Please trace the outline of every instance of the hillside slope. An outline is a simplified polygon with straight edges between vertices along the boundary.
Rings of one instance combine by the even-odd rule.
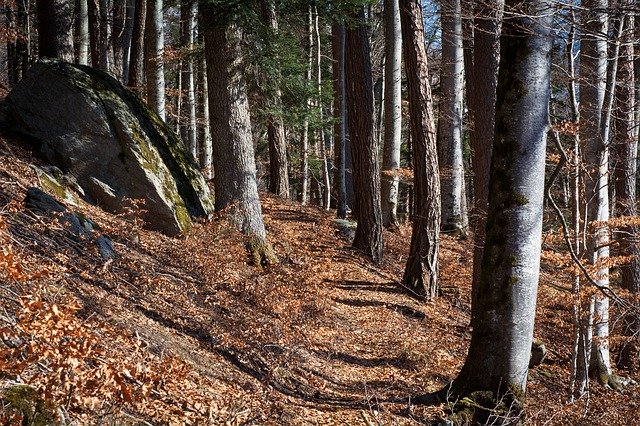
[[[446,406],[420,406],[392,401],[436,390],[453,378],[463,362],[469,340],[471,243],[443,236],[441,276],[442,296],[432,303],[416,302],[398,285],[410,239],[409,227],[386,235],[386,258],[380,269],[372,266],[337,232],[330,213],[263,195],[265,223],[281,263],[264,270],[249,265],[244,239],[221,217],[195,225],[188,237],[173,239],[141,228],[135,212],[117,217],[85,204],[70,208],[92,219],[113,240],[118,258],[104,261],[90,244],[70,238],[55,220],[35,216],[22,206],[26,188],[39,185],[31,165],[40,163],[18,139],[0,139],[0,301],[0,388],[4,397],[0,417],[8,425],[36,412],[46,424],[46,414],[70,424],[379,425],[426,425],[442,416]],[[546,362],[531,371],[527,412],[529,424],[640,424],[639,390],[636,386],[618,394],[594,384],[589,398],[567,406],[571,328],[570,298],[552,266],[547,265],[542,279],[536,334],[551,350]],[[629,373],[638,381],[638,370]]]

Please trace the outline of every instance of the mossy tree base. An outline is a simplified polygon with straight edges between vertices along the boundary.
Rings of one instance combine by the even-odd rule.
[[[4,405],[7,413],[14,412],[14,416],[11,420],[21,420],[21,424],[37,426],[54,425],[59,424],[55,410],[55,408],[38,396],[35,389],[29,386],[23,385],[16,385],[6,390],[2,399]]]
[[[258,267],[263,267],[276,264],[278,263],[278,258],[270,243],[254,236],[247,244],[247,248],[251,260],[251,264]]]
[[[517,398],[512,392],[498,397],[491,391],[475,391],[464,397],[460,397],[451,405],[450,410],[451,414],[439,424],[448,425],[477,425],[481,424],[504,425],[519,425],[523,423],[523,404],[520,398]]]

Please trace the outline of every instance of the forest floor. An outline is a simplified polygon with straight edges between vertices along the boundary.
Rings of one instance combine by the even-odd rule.
[[[134,212],[116,217],[84,203],[71,208],[94,220],[113,241],[118,257],[104,262],[90,243],[72,239],[56,220],[37,217],[23,207],[26,187],[39,185],[31,164],[41,163],[19,140],[0,139],[0,362],[0,421],[8,425],[24,416],[56,416],[69,424],[361,425],[428,425],[445,415],[447,405],[423,406],[392,401],[438,390],[454,377],[464,361],[471,331],[469,327],[472,242],[443,235],[440,256],[441,296],[428,304],[409,297],[399,284],[410,241],[410,227],[385,232],[385,260],[378,268],[370,264],[337,230],[332,213],[262,195],[266,227],[281,263],[264,269],[250,266],[244,239],[222,216],[195,224],[188,236],[174,239],[141,228]],[[546,233],[535,335],[550,350],[545,362],[530,371],[526,411],[528,424],[605,425],[640,424],[640,390],[637,385],[616,393],[593,382],[588,396],[568,405],[572,327],[570,279],[559,264],[566,261],[552,234]],[[640,382],[638,367],[619,373]],[[613,343],[613,360],[620,344]]]

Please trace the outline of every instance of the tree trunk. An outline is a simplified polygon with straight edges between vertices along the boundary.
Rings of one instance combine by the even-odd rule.
[[[202,128],[199,139],[202,148],[201,152],[202,156],[200,164],[204,174],[207,179],[213,179],[212,144],[210,122],[207,75],[206,64],[206,60],[202,59],[200,62],[201,73],[200,71],[201,90],[198,91],[200,97]]]
[[[353,172],[355,192],[355,213],[357,225],[353,246],[361,250],[377,264],[382,260],[383,247],[382,234],[382,221],[380,201],[380,173],[377,158],[377,147],[374,136],[372,76],[369,45],[363,9],[362,7],[358,12],[353,13],[352,17],[356,23],[346,29],[345,58],[345,66],[348,122],[354,168]]]
[[[99,19],[98,24],[98,42],[99,68],[104,71],[109,73],[112,72],[112,68],[113,64],[110,56],[111,38],[111,27],[109,24],[109,0],[98,0],[98,15]]]
[[[122,72],[122,80],[124,84],[128,84],[128,80],[131,57],[131,52],[133,36],[134,18],[136,5],[135,7],[136,0],[126,0],[124,31],[122,43],[123,47]]]
[[[486,216],[488,208],[489,172],[491,160],[494,132],[496,91],[500,48],[500,30],[504,5],[504,0],[482,0],[477,2],[475,7],[473,51],[473,70],[472,79],[467,82],[469,112],[470,120],[472,124],[470,138],[472,157],[474,204],[473,212],[474,245],[472,300],[472,306],[477,296],[477,290],[479,285],[485,237]]]
[[[543,209],[546,133],[548,126],[548,103],[550,96],[550,69],[552,4],[543,0],[524,2],[517,0],[507,0],[505,7],[511,19],[505,20],[501,40],[501,53],[497,92],[493,157],[491,162],[486,242],[483,258],[479,294],[472,318],[473,331],[468,355],[460,373],[451,386],[444,389],[447,397],[455,400],[468,395],[489,409],[475,412],[473,424],[506,424],[498,416],[507,416],[506,423],[514,425],[522,410],[532,343],[540,258]],[[499,402],[504,407],[502,413],[497,407]]]
[[[343,219],[347,216],[346,163],[347,121],[345,86],[345,31],[344,22],[335,22],[332,27],[332,51],[333,59],[332,63],[333,79],[333,107],[334,129],[334,147],[335,157],[334,190],[336,195],[337,205],[337,217]]]
[[[417,296],[428,300],[438,296],[438,265],[440,214],[440,187],[434,119],[426,50],[424,38],[423,17],[420,0],[400,0],[400,8],[406,77],[409,99],[410,132],[413,152],[415,214],[413,222],[410,251],[403,278],[404,285]]]
[[[69,62],[73,62],[74,58],[73,39],[72,35],[73,13],[74,4],[72,0],[36,0],[37,16],[39,56],[59,59]]]
[[[133,29],[131,47],[129,71],[127,82],[128,86],[133,88],[139,92],[143,83],[144,67],[144,41],[146,14],[146,0],[135,0],[135,11],[133,23]]]
[[[615,138],[614,145],[616,150],[615,169],[616,211],[618,216],[625,217],[632,217],[638,215],[636,194],[638,141],[635,126],[634,48],[633,42],[635,22],[633,15],[629,14],[624,17],[625,23],[619,58],[618,74],[616,88]],[[629,263],[621,266],[621,284],[633,294],[640,295],[640,245],[638,241],[639,229],[630,222],[617,230],[616,240],[620,241],[617,255],[630,257]],[[631,337],[631,341],[625,344],[621,352],[621,365],[631,368],[638,363],[640,323],[637,311],[626,315],[623,334]]]
[[[163,13],[162,7],[163,0],[149,0],[145,26],[145,68],[148,105],[164,120],[166,119],[165,108],[165,93],[164,62],[163,58],[164,48]]]
[[[460,0],[443,0],[441,7],[442,37],[441,96],[439,112],[439,130],[438,134],[440,154],[441,197],[442,215],[441,225],[443,231],[462,235],[466,234],[468,225],[467,214],[463,200],[464,190],[464,170],[462,144],[463,86],[463,75],[464,65],[462,39],[462,24]]]
[[[182,0],[181,5],[181,44],[186,53],[186,57],[182,59],[181,75],[182,87],[181,94],[182,98],[183,112],[179,118],[180,128],[180,133],[183,141],[191,154],[193,159],[197,162],[198,158],[197,131],[196,126],[196,112],[195,89],[193,54],[194,40],[194,36],[197,14],[197,4],[195,0]]]
[[[382,159],[381,193],[383,224],[387,227],[398,227],[397,213],[399,177],[393,174],[400,166],[401,130],[402,126],[401,107],[401,72],[402,38],[399,5],[398,0],[384,0],[385,42],[384,125],[384,141]]]
[[[112,67],[112,72],[117,79],[121,82],[123,81],[123,76],[124,52],[125,48],[124,44],[125,40],[125,25],[127,8],[126,7],[127,0],[112,0],[112,25],[110,41],[110,47],[111,47],[109,56],[113,58]]]
[[[88,65],[89,55],[89,21],[87,0],[76,0],[75,7],[76,7],[75,18],[75,46],[76,62],[81,65]]]
[[[323,126],[321,124],[318,129],[317,139],[319,146],[319,152],[322,162],[322,188],[321,195],[322,205],[325,210],[330,210],[331,181],[329,173],[329,159],[327,153],[327,143]],[[320,123],[322,123],[324,114],[322,102],[322,81],[321,42],[319,20],[319,14],[316,6],[313,7],[314,23],[314,28],[316,43],[315,45],[316,49],[315,59],[316,65],[316,76],[317,102],[318,114]]]
[[[210,116],[212,134],[217,135],[213,140],[213,160],[215,172],[215,205],[216,211],[226,210],[230,219],[245,233],[253,238],[252,245],[252,254],[260,256],[256,261],[270,263],[275,260],[266,240],[266,235],[257,188],[255,163],[246,85],[243,76],[242,53],[240,49],[242,37],[239,27],[232,23],[225,26],[219,23],[210,26],[204,35],[209,97],[209,104],[212,109]],[[202,13],[204,18],[208,23],[216,22],[216,9],[207,4]]]
[[[287,144],[284,132],[284,123],[282,117],[282,96],[280,86],[280,70],[264,70],[263,94],[268,112],[267,123],[267,132],[269,152],[269,192],[284,198],[289,198],[289,184],[287,150]],[[278,34],[278,23],[274,0],[261,0],[261,8],[262,20],[266,30],[265,38],[268,54],[276,56],[276,69],[278,55],[274,40]]]
[[[607,73],[607,15],[606,10],[609,3],[605,0],[584,0],[583,5],[582,24],[584,29],[581,35],[580,68],[580,140],[583,145],[585,173],[584,205],[581,210],[587,213],[584,222],[585,226],[595,220],[608,220],[608,186],[606,170],[608,166],[608,152],[602,139],[603,111]],[[595,296],[582,309],[580,344],[579,353],[583,355],[578,360],[575,391],[579,396],[587,390],[590,363],[596,362],[599,372],[609,376],[610,371],[607,342],[601,342],[597,345],[592,342],[593,328],[593,315],[596,303],[599,310],[603,311],[605,301],[599,295],[597,303]],[[608,258],[608,245],[602,246],[602,243],[608,242],[608,227],[600,225],[589,232],[585,246],[587,255],[591,264],[596,265],[600,258]],[[608,285],[608,267],[597,272],[595,279],[599,285]],[[608,307],[606,317],[598,320],[600,334],[604,331],[604,323],[608,328]],[[601,352],[595,346],[600,346]]]

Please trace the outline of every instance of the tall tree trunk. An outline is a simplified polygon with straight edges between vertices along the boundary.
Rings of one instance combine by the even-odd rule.
[[[483,257],[479,296],[472,317],[473,331],[469,350],[464,366],[452,385],[443,390],[454,400],[465,396],[480,399],[476,402],[489,409],[475,412],[472,424],[515,424],[522,411],[532,343],[539,270],[543,208],[546,135],[548,127],[548,103],[550,96],[550,56],[552,44],[551,25],[553,7],[549,1],[540,0],[525,2],[518,0],[508,0],[504,6],[511,19],[505,20],[501,40],[501,53],[497,92],[494,146],[490,174],[486,245]],[[499,404],[504,407],[504,412],[493,408]]]
[[[400,166],[401,130],[402,126],[401,107],[401,72],[402,38],[399,5],[398,0],[384,0],[385,42],[384,125],[384,139],[382,161],[381,192],[383,224],[387,227],[398,227],[397,211],[398,201],[399,176],[393,174]]]
[[[634,16],[630,14],[624,17],[625,21],[622,43],[619,56],[618,75],[616,87],[615,138],[614,145],[616,150],[615,169],[616,211],[618,216],[625,217],[632,217],[638,215],[636,194],[638,141],[635,126],[634,47],[635,23]],[[617,230],[616,240],[620,241],[618,255],[631,257],[629,263],[621,266],[621,284],[633,294],[640,295],[640,245],[638,241],[639,228],[630,222]],[[633,339],[624,346],[621,355],[621,364],[630,367],[638,365],[640,349],[638,333],[640,333],[640,320],[637,311],[626,316],[623,333]]]
[[[72,0],[36,0],[37,16],[39,56],[42,57],[57,58],[69,62],[73,62],[74,58],[73,39],[72,34],[73,14],[74,4]]]
[[[81,65],[88,65],[89,55],[89,21],[87,0],[76,0],[75,5],[76,9],[75,14],[75,48],[76,62]]]
[[[333,107],[334,129],[334,147],[335,157],[334,190],[336,194],[337,206],[337,217],[342,219],[346,218],[347,212],[346,167],[347,118],[346,106],[345,85],[345,31],[344,22],[335,22],[332,27],[332,51],[333,59],[332,63],[333,81]]]
[[[13,85],[21,80],[24,73],[28,69],[30,60],[30,43],[29,8],[30,2],[17,2],[16,7],[15,16],[11,10],[7,11],[8,19],[8,28],[15,30],[15,36],[7,41],[8,59],[8,74],[9,84]]]
[[[309,97],[306,102],[306,107],[305,116],[303,121],[303,125],[301,145],[301,173],[302,177],[300,201],[304,205],[308,203],[309,183],[309,175],[309,119],[308,115],[311,104],[311,100]],[[308,57],[306,75],[306,81],[310,83],[312,76],[313,46],[313,24],[312,9],[309,5],[308,16]]]
[[[330,210],[330,204],[331,182],[329,174],[329,159],[327,153],[327,143],[323,126],[321,125],[318,129],[317,139],[319,144],[319,153],[322,160],[322,177],[323,181],[322,188],[322,204],[325,210]],[[319,14],[316,6],[313,7],[314,17],[314,27],[316,43],[316,52],[315,56],[316,68],[317,107],[320,124],[323,122],[322,87],[322,79],[321,44],[319,20]]]
[[[114,59],[111,66],[113,75],[120,81],[123,82],[123,75],[124,51],[126,11],[126,6],[127,0],[112,0],[112,27],[110,37],[110,50],[109,57]]]
[[[200,142],[202,157],[200,163],[201,167],[204,171],[204,174],[207,179],[211,179],[213,176],[212,143],[209,108],[207,74],[206,62],[204,59],[200,61],[201,88],[198,92],[200,97],[202,128],[199,138]]]
[[[464,65],[462,39],[462,24],[460,0],[443,0],[441,7],[442,37],[441,96],[439,112],[439,136],[441,186],[442,226],[442,231],[465,235],[467,231],[468,222],[467,218],[466,205],[463,200],[465,186],[462,141],[463,91],[463,77]]]
[[[165,108],[165,90],[164,67],[164,41],[163,18],[163,0],[149,0],[145,26],[145,67],[147,94],[148,105],[164,120],[166,119]]]
[[[346,29],[345,57],[346,61],[345,66],[348,122],[354,168],[353,172],[355,192],[355,213],[357,225],[353,246],[361,250],[372,259],[374,263],[379,263],[382,259],[383,248],[382,233],[382,221],[380,201],[380,173],[377,158],[377,147],[374,136],[373,109],[372,75],[369,45],[363,8],[351,15],[356,23]]]
[[[111,27],[109,24],[110,19],[109,8],[109,0],[98,0],[98,14],[99,18],[98,25],[99,30],[98,35],[99,68],[104,71],[109,73],[112,72],[113,62],[110,56],[111,50],[110,51],[111,43]]]
[[[133,23],[133,29],[131,47],[129,71],[128,76],[127,85],[139,91],[143,83],[144,73],[144,41],[146,14],[146,0],[135,0],[135,11]]]
[[[181,136],[194,160],[198,160],[197,130],[196,125],[196,107],[193,54],[194,40],[194,36],[197,14],[197,4],[195,0],[181,0],[181,44],[187,55],[182,61],[181,74],[182,87],[181,94],[182,98],[183,112],[179,119]]]
[[[608,220],[608,187],[607,176],[604,172],[608,166],[608,154],[602,132],[604,127],[602,122],[607,74],[607,15],[606,10],[609,3],[605,0],[584,0],[583,4],[580,61],[580,139],[583,146],[584,160],[586,173],[584,177],[585,187],[584,192],[585,196],[583,210],[586,214],[584,222],[585,226],[595,220]],[[594,362],[598,365],[599,373],[610,374],[610,366],[608,362],[608,349],[604,347],[605,342],[595,345],[592,338],[594,330],[593,324],[596,298],[594,295],[584,308],[579,343],[579,353],[583,355],[579,357],[575,388],[578,395],[586,391],[588,384],[589,365]],[[589,232],[586,245],[586,253],[592,266],[597,264],[604,257],[608,257],[608,245],[602,246],[600,244],[608,241],[608,226],[598,226]],[[597,272],[596,280],[599,285],[608,285],[608,267]],[[598,323],[604,326],[604,321],[608,325],[608,311],[607,318],[599,318]],[[604,301],[598,296],[598,307],[602,311]],[[603,351],[594,350],[598,345]],[[595,355],[598,359],[591,359]],[[601,326],[598,331],[603,331]]]
[[[100,30],[100,15],[99,11],[98,0],[87,0],[88,12],[88,21],[90,30],[89,35],[90,42],[89,44],[91,63],[91,67],[99,68],[100,64],[100,52],[99,48]]]
[[[281,113],[282,107],[282,96],[280,86],[280,70],[264,70],[265,78],[263,91],[267,109],[271,111],[267,118],[267,132],[269,152],[269,192],[284,198],[289,198],[289,183],[287,149],[287,143],[284,132],[284,124]],[[278,58],[277,48],[274,42],[278,35],[278,23],[274,0],[261,0],[261,9],[262,19],[267,31],[265,36],[268,54],[273,55]]]
[[[213,160],[215,172],[215,207],[217,211],[227,210],[230,218],[242,231],[253,238],[252,249],[254,255],[258,254],[263,262],[273,262],[275,259],[267,242],[257,187],[255,162],[246,85],[243,77],[242,54],[240,49],[242,37],[239,27],[232,23],[225,25],[218,23],[208,28],[204,34],[209,96],[209,104],[212,109],[210,117],[212,134],[217,135],[213,140]],[[202,16],[208,23],[217,22],[216,9],[210,5],[203,6]]]
[[[472,153],[474,204],[473,212],[474,245],[472,299],[472,306],[477,296],[477,290],[479,285],[485,237],[486,216],[488,208],[489,173],[491,160],[494,132],[496,92],[500,46],[500,30],[504,5],[504,0],[480,0],[475,5],[473,52],[473,72],[472,77],[467,83],[468,100],[470,120],[472,124],[470,138]]]
[[[423,17],[420,0],[400,0],[400,8],[405,68],[409,98],[410,129],[413,153],[415,213],[413,223],[410,251],[403,278],[404,285],[419,297],[429,300],[438,295],[438,262],[440,219],[440,187],[434,119],[426,50],[424,38]]]
[[[131,57],[131,52],[133,36],[134,22],[135,11],[136,5],[135,7],[136,0],[126,0],[125,18],[123,38],[122,43],[123,47],[122,72],[122,80],[124,84],[128,84],[128,80]]]

